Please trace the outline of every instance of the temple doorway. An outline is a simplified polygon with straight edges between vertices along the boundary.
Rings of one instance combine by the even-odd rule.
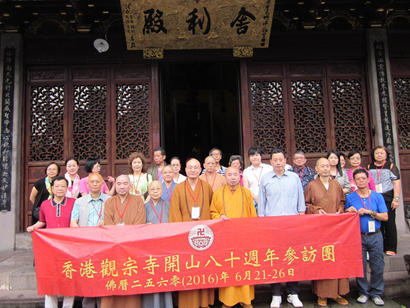
[[[220,148],[223,152],[222,164],[227,166],[230,154],[243,154],[241,150],[241,128],[239,86],[239,66],[235,63],[166,63],[160,69],[161,79],[160,83],[161,93],[160,99],[161,111],[161,144],[165,146],[167,153],[167,157],[178,156],[184,163],[187,158],[192,157],[202,160],[207,156],[210,149],[214,147]]]

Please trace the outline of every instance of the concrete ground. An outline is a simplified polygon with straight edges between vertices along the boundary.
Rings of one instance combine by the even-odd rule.
[[[44,307],[43,300],[37,301],[35,302],[0,302],[0,308],[37,308]],[[390,308],[410,308],[410,297],[392,299],[385,298],[385,307]],[[374,308],[379,306],[374,305],[371,301],[365,304],[360,304],[355,301],[355,298],[348,296],[349,305],[345,307],[366,308]],[[318,306],[313,298],[309,299],[303,299],[303,303],[305,308],[317,308]],[[253,307],[256,308],[269,308],[270,301],[265,303],[255,303]],[[332,301],[329,301],[327,307],[332,308],[338,308],[343,307]],[[75,303],[75,308],[81,308],[81,302],[79,298]],[[283,308],[292,308],[293,306],[287,303],[284,303],[280,306]],[[217,308],[221,307],[220,303],[214,305],[213,308]],[[239,308],[242,307],[238,305],[234,308]],[[60,304],[61,307],[61,301]]]

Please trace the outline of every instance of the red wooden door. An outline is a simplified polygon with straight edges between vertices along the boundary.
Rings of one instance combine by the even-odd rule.
[[[23,123],[25,124],[23,160],[22,195],[20,226],[25,228],[31,221],[31,204],[28,199],[34,182],[43,177],[45,166],[53,160],[62,166],[68,157],[78,158],[82,167],[87,158],[97,157],[101,159],[102,171],[103,176],[116,175],[126,171],[128,155],[134,151],[142,151],[149,159],[152,149],[159,145],[159,134],[154,132],[159,132],[158,79],[156,65],[130,65],[126,66],[94,66],[29,67],[26,72],[26,100]],[[80,167],[80,176],[86,175],[85,171]]]
[[[243,129],[243,134],[248,136],[244,141],[244,153],[252,145],[260,145],[266,154],[264,158],[269,160],[269,153],[275,148],[281,148],[289,154],[288,163],[292,164],[292,155],[297,149],[305,152],[312,167],[317,158],[322,156],[331,148],[345,153],[353,149],[359,149],[364,155],[364,163],[368,162],[368,157],[372,144],[363,67],[360,63],[353,62],[345,63],[327,63],[323,62],[311,63],[287,63],[286,64],[242,62],[241,67],[242,88],[248,88],[247,94],[242,91]]]

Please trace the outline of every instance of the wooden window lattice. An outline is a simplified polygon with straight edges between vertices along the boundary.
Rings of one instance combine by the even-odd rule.
[[[136,151],[143,152],[146,157],[149,157],[150,150],[149,141],[150,126],[149,113],[149,87],[147,83],[141,83],[143,84],[129,85],[117,85],[116,90],[117,101],[116,106],[116,159],[124,159],[128,157],[130,153]]]
[[[74,157],[81,160],[89,158],[107,159],[106,124],[106,101],[107,93],[105,85],[78,85],[74,87],[74,100],[73,131],[73,149]]]
[[[367,135],[365,127],[363,101],[361,85],[360,80],[354,79],[336,79],[331,81],[331,88],[334,117],[336,144],[336,148],[340,151],[347,152],[353,149],[357,149],[361,151],[366,151],[366,137]]]
[[[39,161],[58,160],[62,158],[64,151],[64,86],[45,86],[37,85],[31,87],[31,117],[30,158],[31,161]]]
[[[282,83],[281,81],[251,81],[250,84],[252,111],[254,144],[255,144],[261,147],[264,153],[269,153],[276,148],[286,149],[285,132],[285,126],[284,107]]]
[[[296,80],[291,82],[291,89],[294,114],[295,135],[296,149],[301,150],[307,153],[322,152],[326,151],[326,134],[325,113],[323,103],[323,95],[322,80]]]
[[[399,142],[400,150],[410,150],[410,78],[394,78],[394,85],[395,97],[397,116],[398,126]]]

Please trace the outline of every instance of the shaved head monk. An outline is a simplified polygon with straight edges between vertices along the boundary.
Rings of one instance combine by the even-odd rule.
[[[104,211],[104,225],[120,225],[145,224],[146,220],[146,216],[145,207],[141,196],[132,195],[129,192],[131,185],[128,175],[121,175],[116,178],[115,183],[116,195],[108,199],[105,204]],[[106,296],[101,298],[101,308],[126,307],[141,307],[141,295],[130,295],[128,296]]]
[[[330,178],[330,164],[327,158],[319,158],[316,163],[316,170],[318,177],[314,180],[308,183],[304,192],[305,200],[307,209],[306,214],[338,214],[344,212],[345,196],[339,182]],[[323,307],[327,306],[327,299],[330,298],[334,300],[341,305],[348,305],[348,301],[341,296],[349,293],[349,278],[344,278],[343,279],[313,280],[313,291],[318,297],[318,306]]]
[[[171,200],[169,214],[169,222],[179,222],[192,221],[207,220],[211,219],[210,212],[210,205],[213,193],[211,186],[199,178],[201,171],[201,167],[200,163],[197,159],[191,158],[186,163],[186,169],[187,180],[184,182],[176,185]],[[192,308],[207,307],[214,304],[214,289],[205,289],[201,290],[180,291],[178,294],[178,308]]]
[[[206,172],[201,175],[200,174],[200,179],[206,181],[211,187],[213,191],[214,192],[221,187],[226,184],[226,180],[224,176],[216,172],[216,161],[214,157],[210,156],[209,156],[205,158],[204,165],[203,164],[205,171]]]
[[[212,219],[226,218],[256,217],[257,215],[252,196],[250,191],[246,188],[240,185],[240,172],[238,168],[230,167],[225,170],[225,175],[227,183],[217,190],[213,195],[211,206],[211,213]],[[223,304],[223,308],[232,307],[239,303],[240,303],[243,308],[251,308],[252,306],[251,302],[254,298],[254,286],[245,285],[243,286],[236,286],[220,288],[219,291],[219,299]]]

